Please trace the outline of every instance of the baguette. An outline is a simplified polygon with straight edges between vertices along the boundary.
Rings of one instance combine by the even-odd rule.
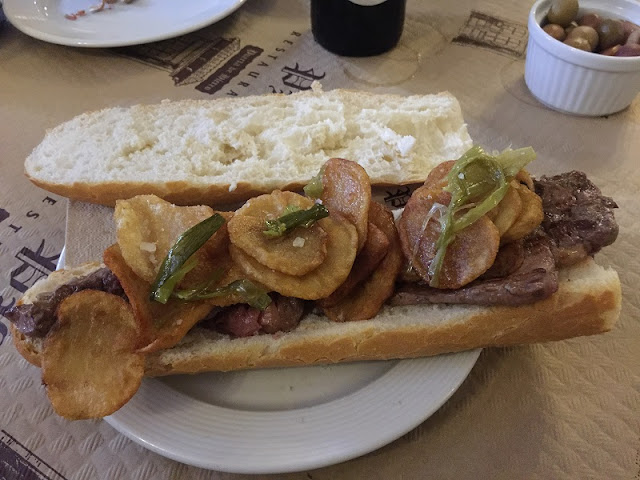
[[[291,332],[242,338],[233,338],[204,328],[194,327],[175,347],[146,355],[145,374],[150,376],[248,369],[422,357],[485,347],[507,346],[558,340],[607,332],[613,328],[621,310],[621,290],[618,274],[612,269],[600,266],[589,257],[584,262],[559,270],[559,290],[549,298],[529,305],[516,306],[425,305],[386,307],[372,320],[334,323],[322,316],[309,315]],[[28,304],[40,293],[52,291],[76,277],[87,275],[100,268],[101,264],[94,263],[54,273],[36,284],[21,301]],[[43,339],[25,337],[11,325],[14,344],[23,357],[39,367]]]
[[[199,101],[189,100],[126,108],[110,108],[81,115],[49,131],[40,145],[35,148],[25,162],[25,173],[32,182],[47,190],[73,199],[113,206],[116,200],[143,194],[154,194],[178,205],[234,203],[277,188],[295,190],[306,184],[329,157],[352,158],[365,168],[373,185],[400,185],[423,181],[426,173],[442,161],[457,158],[472,145],[457,99],[450,94],[399,96],[340,90],[326,92],[316,89],[290,95],[269,95]]]

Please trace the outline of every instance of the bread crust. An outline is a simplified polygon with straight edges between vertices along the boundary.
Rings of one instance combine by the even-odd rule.
[[[12,324],[10,324],[10,330],[13,340],[14,345],[18,352],[30,363],[38,367],[41,367],[41,354],[43,343],[43,339],[31,339],[23,334]]]
[[[87,183],[77,182],[70,185],[45,182],[24,172],[28,179],[37,186],[43,189],[68,198],[74,200],[114,207],[117,200],[130,198],[142,194],[153,194],[176,205],[208,205],[214,207],[237,203],[262,194],[271,193],[274,188],[270,187],[260,188],[249,183],[239,182],[232,191],[230,184],[213,184],[198,186],[183,182],[169,182],[160,184],[139,182],[129,182],[125,183],[104,181],[99,183]],[[425,179],[410,179],[403,181],[393,182],[371,181],[372,187],[379,187],[400,186],[419,183]],[[300,192],[306,184],[293,182],[282,186],[278,185],[277,189]]]

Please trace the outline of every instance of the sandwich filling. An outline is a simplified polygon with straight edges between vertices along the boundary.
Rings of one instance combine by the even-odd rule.
[[[525,237],[501,246],[490,268],[472,282],[455,289],[435,288],[419,277],[408,274],[399,275],[393,293],[387,301],[392,306],[430,303],[492,305],[521,305],[535,302],[551,296],[558,288],[557,268],[577,263],[615,241],[619,230],[613,212],[617,205],[611,198],[602,195],[599,189],[581,172],[574,171],[563,174],[531,180],[535,192],[541,199],[544,216],[541,224]],[[243,302],[224,306],[213,306],[198,324],[203,327],[236,337],[275,333],[294,329],[306,311],[323,306],[323,300],[316,302],[270,292],[271,303],[264,309],[255,308]],[[62,301],[71,295],[83,290],[99,290],[128,299],[117,276],[108,268],[104,267],[90,274],[37,297],[33,303],[18,305],[5,314],[20,332],[29,337],[44,338],[56,321],[56,310]],[[366,248],[355,260],[353,270],[362,281],[375,270],[387,252],[372,253]],[[363,261],[365,254],[375,259]]]

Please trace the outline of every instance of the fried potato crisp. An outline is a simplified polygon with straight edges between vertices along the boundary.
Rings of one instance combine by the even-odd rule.
[[[324,309],[325,314],[334,321],[353,321],[369,319],[375,317],[386,301],[393,293],[396,279],[400,272],[404,259],[397,231],[392,213],[382,205],[372,201],[369,214],[369,222],[374,225],[386,236],[388,243],[388,251],[378,267],[365,281],[360,283],[351,293],[351,295],[344,297],[333,306]]]
[[[209,206],[176,206],[153,195],[143,195],[134,197],[128,200],[120,200],[116,202],[114,217],[118,244],[127,263],[139,277],[148,282],[153,282],[161,265],[169,250],[175,243],[179,236],[191,227],[211,216],[214,212]],[[205,245],[212,244],[225,235],[224,225]],[[231,214],[220,212],[227,220]],[[217,246],[211,245],[214,250]]]
[[[134,351],[138,333],[138,325],[129,305],[118,296],[96,290],[86,290],[71,295],[59,305],[57,322],[45,339],[42,358],[42,378],[47,390],[47,394],[56,413],[68,419],[83,419],[103,417],[112,414],[124,405],[138,390],[144,373],[144,355]]]
[[[234,261],[249,278],[280,294],[310,300],[315,300],[326,297],[345,281],[353,265],[357,250],[358,235],[356,229],[350,222],[335,215],[317,221],[327,234],[327,256],[320,266],[305,275],[297,276],[289,275],[266,267],[232,243],[230,247],[230,252]]]
[[[329,296],[323,299],[318,302],[321,307],[326,308],[336,305],[341,300],[349,295],[355,288],[372,274],[385,257],[389,249],[390,242],[386,235],[373,223],[369,221],[367,239],[362,249],[357,255],[350,273],[346,280]]]
[[[454,160],[448,160],[450,161],[445,161],[439,164],[430,171],[424,183],[424,186],[435,189],[442,189],[448,184],[447,177],[449,173],[453,167],[456,161]]]
[[[358,251],[362,249],[366,239],[368,228],[368,212],[371,201],[371,189],[370,180],[367,173],[358,163],[338,158],[332,158],[325,163],[322,180],[323,188],[321,200],[331,213],[338,213],[355,225],[358,233]]]
[[[401,241],[402,249],[410,264],[426,282],[431,282],[429,267],[436,254],[436,243],[441,231],[439,220],[442,213],[436,204],[448,205],[451,195],[439,189],[431,189],[427,187],[420,187],[412,196],[405,208],[403,214],[398,223],[398,230]],[[471,225],[457,233],[455,239],[447,248],[439,278],[439,288],[459,288],[475,279],[487,270],[493,263],[498,252],[500,237],[497,227],[485,215]]]
[[[518,185],[517,190],[522,203],[522,212],[514,223],[502,236],[501,242],[506,243],[511,242],[525,237],[541,224],[544,217],[542,203],[542,199],[533,191],[528,188],[524,185]]]
[[[512,181],[505,195],[498,205],[491,210],[487,215],[494,223],[498,229],[500,236],[502,236],[516,221],[522,213],[523,203],[518,192],[519,185],[516,181]]]
[[[137,276],[125,261],[121,253],[118,245],[114,245],[105,250],[103,257],[104,264],[117,276],[128,298],[136,319],[140,325],[135,344],[138,351],[148,353],[171,347],[178,343],[194,325],[208,314],[214,305],[228,305],[239,302],[237,298],[221,297],[213,299],[192,301],[187,302],[171,298],[165,305],[149,299],[151,284]],[[226,277],[219,282],[225,282]]]
[[[307,209],[313,206],[314,202],[307,198],[292,192],[275,191],[271,194],[262,195],[251,200],[238,210],[228,225],[230,241],[237,247],[266,267],[290,275],[298,276],[306,274],[318,267],[325,259],[327,255],[327,234],[317,222],[307,228],[299,227],[288,233],[279,237],[270,237],[264,234],[266,220],[272,220],[282,216],[287,208]]]

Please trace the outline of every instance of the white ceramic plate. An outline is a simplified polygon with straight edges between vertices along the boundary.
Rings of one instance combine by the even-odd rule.
[[[237,473],[281,473],[316,468],[348,460],[380,448],[413,429],[437,410],[454,392],[466,377],[477,360],[480,350],[422,359],[387,362],[366,362],[340,365],[177,376],[160,379],[145,379],[139,391],[127,405],[105,420],[116,429],[138,443],[162,455],[184,463],[214,470]]]
[[[281,473],[318,468],[358,457],[386,445],[416,427],[435,412],[457,389],[472,369],[481,351],[479,350],[414,360],[366,362],[326,366],[256,370],[252,371],[171,376],[159,379],[145,379],[136,395],[125,406],[105,420],[122,434],[156,453],[190,465],[232,473]],[[65,250],[59,258],[58,269],[64,266]]]
[[[166,39],[194,31],[220,20],[239,8],[246,0],[134,0],[131,4],[117,3],[109,9],[79,17],[75,20],[65,19],[65,14],[73,13],[99,3],[99,0],[4,0],[3,7],[8,20],[17,28],[28,35],[52,43],[81,47],[113,47],[140,44]]]

